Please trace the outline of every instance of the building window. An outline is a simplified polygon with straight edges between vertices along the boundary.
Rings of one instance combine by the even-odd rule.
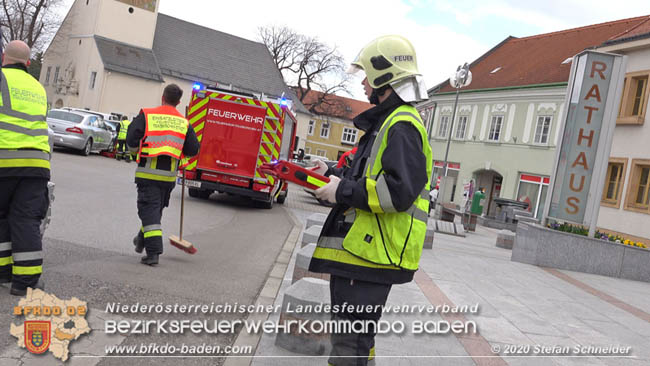
[[[458,124],[457,126],[455,138],[459,140],[461,140],[465,139],[467,125],[467,121],[468,117],[466,116],[460,116],[458,120]]]
[[[341,143],[354,145],[356,142],[357,134],[357,130],[353,128],[345,127],[344,126],[342,136]]]
[[[48,66],[46,73],[45,83],[43,84],[47,85],[49,84],[51,72],[51,66]]]
[[[310,154],[311,152],[311,148],[308,146],[306,146],[304,150],[306,154]]]
[[[490,141],[499,141],[504,116],[498,115],[500,116],[493,116],[492,119],[489,132],[488,139]]]
[[[97,74],[98,73],[93,71],[90,76],[89,89],[93,90],[95,86],[95,83]]]
[[[626,209],[650,214],[650,160],[646,159],[632,159],[632,165],[630,182],[626,197]]]
[[[320,137],[325,139],[329,138],[329,135],[330,127],[329,123],[323,123],[321,127],[320,133]]]
[[[58,79],[60,68],[60,66],[57,66],[55,69],[55,71],[53,83],[56,85],[58,83]]]
[[[539,116],[538,118],[535,135],[534,140],[534,144],[548,144],[548,139],[551,126],[552,116]]]
[[[522,173],[520,176],[517,198],[518,201],[525,202],[529,204],[527,210],[532,213],[535,218],[541,218],[543,214],[543,211],[548,190],[548,186],[550,182],[550,178],[548,177]]]
[[[438,131],[438,137],[446,137],[449,123],[449,116],[441,116],[440,123]]]
[[[315,122],[314,120],[310,120],[308,125],[308,129],[307,134],[311,136],[313,136],[313,134],[315,127]]]
[[[317,149],[316,151],[316,155],[323,157],[326,157],[327,152],[325,150]]]
[[[649,95],[649,81],[650,70],[646,70],[627,74],[624,80],[624,87],[623,94],[620,106],[619,115],[617,119],[617,124],[643,124],[645,119]]]
[[[607,171],[606,180],[603,191],[602,201],[602,205],[618,208],[620,207],[620,199],[623,186],[627,163],[627,158],[610,158]]]

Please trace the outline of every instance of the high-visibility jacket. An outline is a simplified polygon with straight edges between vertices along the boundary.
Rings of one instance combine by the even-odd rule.
[[[145,135],[140,146],[139,155],[142,157],[153,157],[161,155],[165,155],[180,160],[182,157],[182,150],[189,123],[174,107],[168,106],[161,106],[155,108],[143,109],[146,121],[146,126]]]
[[[139,166],[136,170],[136,178],[140,178],[164,182],[174,182],[179,163],[183,156],[182,152],[185,139],[189,126],[189,122],[173,107],[164,105],[159,107],[142,110],[145,116],[146,125],[144,138],[142,140],[138,153],[138,163],[142,157],[146,159],[144,166]],[[170,156],[171,160],[170,170],[162,170],[157,167],[157,161],[159,156]]]
[[[120,131],[119,131],[117,139],[120,140],[126,140],[127,133],[130,122],[128,119],[125,119],[120,122]]]
[[[433,166],[432,153],[425,128],[415,108],[409,105],[402,105],[387,116],[374,140],[370,156],[367,161],[365,172],[369,211],[358,209],[349,209],[345,216],[345,222],[353,224],[344,238],[321,236],[312,258],[341,263],[352,266],[376,269],[416,271],[418,267],[426,232],[428,217],[430,181]],[[421,136],[422,150],[426,159],[427,181],[421,193],[407,210],[399,212],[393,206],[389,190],[384,177],[381,160],[386,147],[390,128],[399,122],[409,122],[417,129]]]
[[[3,68],[2,73],[0,105],[0,168],[39,168],[50,169],[50,148],[48,140],[48,127],[46,122],[47,104],[47,96],[45,90],[39,82],[26,72],[20,69],[12,68]]]

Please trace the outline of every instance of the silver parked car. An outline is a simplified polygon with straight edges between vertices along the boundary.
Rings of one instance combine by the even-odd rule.
[[[112,141],[112,134],[110,128],[106,126],[101,117],[91,114],[78,111],[74,111],[59,109],[53,109],[48,112],[47,119],[48,126],[54,131],[53,140],[54,146],[66,147],[81,151],[82,155],[89,155],[91,151],[99,151],[108,150]]]
[[[72,111],[76,111],[94,115],[98,116],[102,118],[105,125],[108,127],[112,134],[112,142],[108,151],[112,151],[115,145],[117,138],[117,127],[121,122],[118,118],[118,116],[112,114],[94,111],[93,110],[77,108],[64,107],[63,110]]]

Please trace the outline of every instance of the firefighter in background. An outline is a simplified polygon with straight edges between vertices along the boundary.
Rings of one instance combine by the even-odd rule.
[[[126,145],[126,139],[128,128],[130,122],[126,116],[123,116],[121,121],[118,126],[117,147],[115,156],[117,160],[124,159],[128,162],[127,163],[131,161],[131,155]]]
[[[357,151],[357,146],[354,147],[354,148],[342,154],[336,166],[336,168],[351,167],[352,161],[354,159],[354,155]]]
[[[330,169],[322,162],[318,162],[318,172],[330,177],[330,183],[315,191],[317,197],[336,204],[326,219],[309,267],[309,271],[330,274],[331,305],[377,306],[385,304],[392,285],[410,282],[418,268],[428,221],[430,178],[432,174],[432,153],[426,131],[420,116],[412,104],[427,99],[426,87],[418,70],[415,51],[410,42],[401,36],[385,36],[376,39],[363,48],[351,66],[352,71],[364,70],[366,78],[362,82],[369,101],[376,106],[353,118],[354,126],[366,132],[360,139],[357,150],[350,169]],[[331,334],[332,350],[328,362],[332,365],[366,365],[370,359],[374,359],[374,330],[370,329],[366,334]],[[363,321],[378,321],[382,315],[380,310],[367,312],[344,312],[331,314],[334,320]]]
[[[176,178],[180,160],[184,157],[189,157],[197,155],[200,146],[193,128],[185,118],[175,108],[180,102],[183,92],[176,84],[170,84],[165,87],[162,97],[162,105],[155,108],[142,109],[139,114],[129,126],[126,141],[129,149],[133,151],[137,150],[138,164],[135,175],[138,196],[137,201],[138,215],[142,224],[140,230],[134,239],[135,251],[140,254],[146,248],[146,256],[142,257],[141,263],[148,265],[156,265],[159,261],[159,256],[163,251],[163,241],[161,223],[163,209],[168,206],[170,195],[175,186]]]
[[[1,96],[0,109],[0,282],[5,283],[11,282],[10,294],[18,296],[25,296],[28,287],[36,288],[42,272],[43,255],[40,228],[41,221],[45,217],[49,204],[47,184],[50,178],[50,147],[46,120],[47,106],[47,95],[42,85],[27,72],[31,50],[24,42],[15,40],[8,43],[2,57],[2,75],[0,83]]]

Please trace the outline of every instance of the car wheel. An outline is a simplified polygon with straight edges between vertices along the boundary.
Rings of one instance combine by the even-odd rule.
[[[287,191],[286,193],[278,195],[277,199],[276,200],[278,204],[284,204],[285,201],[287,197],[288,193]]]
[[[92,150],[92,145],[93,143],[91,138],[89,138],[86,143],[82,151],[82,154],[85,156],[91,155],[90,154]]]
[[[189,196],[194,198],[198,198],[200,193],[200,190],[191,188],[189,188],[188,191]]]

